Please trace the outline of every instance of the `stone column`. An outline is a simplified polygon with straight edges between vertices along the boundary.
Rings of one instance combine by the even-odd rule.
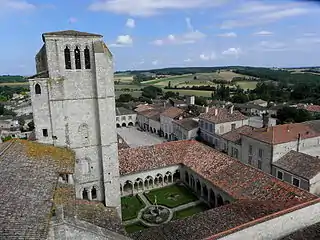
[[[68,174],[68,183],[73,185],[74,183],[73,179],[73,175],[72,174]]]
[[[92,188],[91,188],[87,190],[88,196],[88,198],[91,202],[92,200],[92,191],[91,193]]]

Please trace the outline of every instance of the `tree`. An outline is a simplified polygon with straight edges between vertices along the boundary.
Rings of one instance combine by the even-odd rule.
[[[277,117],[280,123],[288,123],[293,122],[297,123],[311,120],[313,119],[311,115],[307,110],[303,109],[298,109],[291,107],[283,107],[283,108],[278,110],[277,115]]]
[[[171,91],[167,91],[166,93],[165,91],[164,98],[165,99],[172,98],[176,98],[177,97],[176,93],[175,93]]]
[[[198,96],[200,97],[196,96],[195,99],[195,104],[198,105],[203,106],[203,105],[207,106],[207,102],[205,97]]]
[[[117,100],[119,102],[128,102],[133,100],[134,99],[131,94],[121,94]]]
[[[168,87],[170,90],[171,86],[171,81],[169,81],[168,83]]]
[[[162,89],[152,86],[149,86],[142,89],[142,96],[146,97],[147,98],[153,99],[157,98],[158,95],[162,95]]]

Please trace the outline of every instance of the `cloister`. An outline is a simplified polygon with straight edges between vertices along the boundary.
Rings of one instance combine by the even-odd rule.
[[[202,200],[207,203],[211,207],[218,207],[229,203],[234,200],[229,196],[225,193],[214,186],[208,181],[200,176],[195,172],[188,168],[184,166],[180,165],[181,166],[168,166],[167,168],[155,169],[139,173],[135,173],[131,175],[127,175],[121,176],[120,181],[121,182],[120,187],[121,196],[134,195],[138,193],[147,191],[152,189],[161,188],[178,182],[182,182],[193,192]]]

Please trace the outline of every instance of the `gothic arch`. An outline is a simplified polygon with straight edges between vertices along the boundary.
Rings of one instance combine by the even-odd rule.
[[[217,196],[217,205],[218,207],[223,205],[224,203],[222,196],[219,194]]]
[[[89,69],[91,68],[90,55],[90,51],[87,45],[86,48],[84,50],[85,66],[85,69]]]
[[[141,178],[137,178],[135,181],[135,182],[134,186],[136,190],[143,189],[143,180]]]
[[[81,69],[81,55],[79,46],[76,46],[75,50],[74,48],[75,65],[76,70],[77,69]]]
[[[187,184],[188,186],[189,184],[189,175],[187,171],[185,173],[185,181]]]
[[[210,195],[209,193],[210,199],[210,203],[211,207],[215,207],[215,194],[213,190],[211,188],[210,190]]]
[[[98,188],[95,186],[94,185],[91,189],[91,194],[92,200],[94,200],[98,198]]]
[[[176,182],[179,180],[180,180],[180,170],[179,169],[175,171],[173,175],[173,181]]]
[[[88,193],[88,191],[85,187],[81,192],[82,199],[87,200],[89,200]]]
[[[208,189],[206,185],[207,184],[203,184],[202,186],[202,190],[203,196],[206,201],[208,200]]]
[[[147,176],[145,179],[144,184],[146,188],[150,188],[150,186],[153,187],[153,177],[151,176]]]
[[[36,83],[35,86],[35,93],[36,95],[40,95],[41,93],[41,87],[39,83]]]
[[[201,193],[201,184],[199,179],[196,179],[196,189],[197,193]]]
[[[128,193],[132,194],[133,188],[133,183],[131,181],[127,180],[124,184],[123,187],[123,191],[124,193]]]
[[[65,66],[66,69],[70,69],[72,68],[71,65],[71,60],[70,47],[68,46],[66,46],[64,50]]]

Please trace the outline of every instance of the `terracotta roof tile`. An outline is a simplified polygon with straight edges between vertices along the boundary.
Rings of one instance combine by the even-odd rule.
[[[225,108],[210,108],[208,112],[200,115],[199,118],[218,124],[219,123],[230,122],[244,120],[248,119],[248,118],[237,110],[233,110],[233,113],[231,113],[229,109]],[[215,116],[215,109],[217,109],[217,113]]]
[[[173,107],[171,107],[167,109],[161,113],[161,115],[167,117],[171,118],[175,118],[183,114],[185,111],[179,108]]]
[[[310,179],[312,178],[318,174],[320,174],[320,159],[303,153],[294,151],[291,151],[285,155],[275,162],[272,164],[283,169],[298,176],[302,177],[306,179]]]
[[[236,142],[234,143],[240,144],[241,140],[241,133],[249,133],[253,131],[256,128],[249,126],[246,125],[241,127],[226,133],[220,136],[223,138],[229,141]]]
[[[194,140],[189,140],[185,141],[177,141],[144,147],[125,149],[119,151],[120,175],[149,170],[171,165],[183,164],[193,170],[219,188],[224,190],[228,194],[235,199],[276,200],[289,201],[293,199],[306,200],[313,199],[313,195],[309,193],[281,181],[250,166],[246,165],[235,159]]]
[[[301,139],[313,138],[314,137],[320,136],[320,132],[315,129],[307,123],[295,123],[293,124],[286,124],[273,126],[273,127],[257,129],[254,131],[246,133],[243,133],[243,135],[250,137],[257,140],[271,144],[279,144],[293,141],[297,141],[300,133]]]
[[[191,118],[182,118],[184,119],[176,120],[172,123],[174,123],[178,125],[187,130],[191,130],[199,127],[199,126],[198,122]]]

